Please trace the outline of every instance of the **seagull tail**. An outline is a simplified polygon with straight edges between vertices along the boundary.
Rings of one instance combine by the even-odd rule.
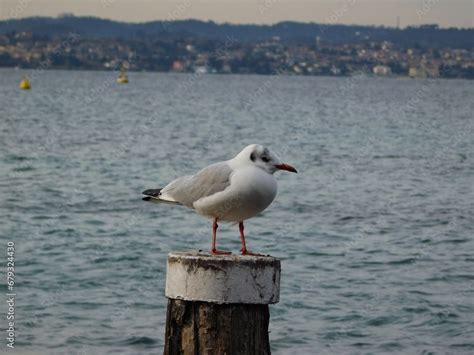
[[[164,203],[175,204],[179,204],[179,202],[173,200],[165,197],[161,195],[161,190],[163,189],[149,189],[142,192],[142,194],[147,195],[141,199],[143,200],[155,203]]]

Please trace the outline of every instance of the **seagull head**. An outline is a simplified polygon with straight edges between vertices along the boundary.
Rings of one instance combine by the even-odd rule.
[[[240,162],[246,165],[253,165],[258,167],[270,174],[272,174],[278,170],[284,170],[292,172],[297,173],[296,169],[290,165],[281,162],[277,155],[272,152],[266,147],[262,145],[258,144],[253,144],[244,148],[236,157]]]

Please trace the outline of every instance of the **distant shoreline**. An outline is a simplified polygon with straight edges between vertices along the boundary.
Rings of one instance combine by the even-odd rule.
[[[333,24],[307,24],[292,22],[284,22],[271,26],[218,24],[193,20],[156,22],[141,24],[128,24],[88,17],[70,17],[55,18],[30,18],[8,22],[0,22],[0,67],[13,67],[46,69],[113,70],[122,66],[131,71],[237,74],[271,75],[275,73],[308,76],[339,76],[372,75],[402,77],[461,78],[474,79],[474,48],[472,44],[474,29],[441,29],[435,24],[403,29],[337,25]]]
[[[388,79],[413,81],[436,80],[458,80],[471,81],[474,79],[466,78],[431,77],[413,77],[398,75],[387,75],[385,76],[372,74],[356,75],[302,75],[289,73],[275,74],[243,73],[207,73],[177,72],[169,71],[129,70],[128,73],[132,73],[132,79],[134,74],[153,74],[176,75],[188,75],[200,77],[207,76],[248,76],[271,77],[296,77],[309,78],[313,77],[322,78],[346,78],[344,79],[355,78],[380,79]],[[118,75],[119,71],[118,69],[101,69],[79,68],[54,68],[40,69],[30,68],[8,67],[0,67],[0,70],[9,70],[18,71],[20,76],[26,72],[60,71],[71,72],[77,71],[80,72],[89,72],[114,73]]]

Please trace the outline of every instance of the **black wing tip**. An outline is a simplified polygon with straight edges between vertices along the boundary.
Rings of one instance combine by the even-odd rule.
[[[142,194],[149,196],[155,197],[159,196],[162,189],[161,188],[159,189],[149,189],[142,192]]]
[[[144,201],[150,201],[151,199],[151,197],[149,196],[147,196],[141,199]]]

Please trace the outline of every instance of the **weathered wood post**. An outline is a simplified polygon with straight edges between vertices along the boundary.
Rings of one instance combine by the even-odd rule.
[[[268,331],[269,321],[269,305],[279,302],[280,268],[280,260],[269,256],[212,255],[200,252],[183,252],[168,254],[166,285],[166,295],[168,301],[164,355],[185,354],[210,354],[214,355],[253,354],[270,354],[270,348]]]

